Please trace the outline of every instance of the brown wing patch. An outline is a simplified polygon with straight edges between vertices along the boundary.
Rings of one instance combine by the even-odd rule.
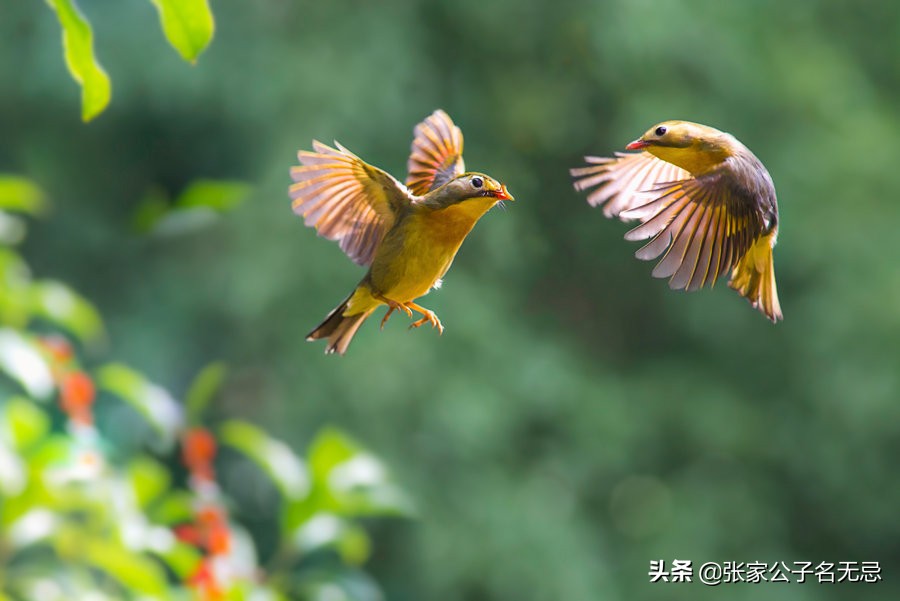
[[[464,173],[465,169],[462,156],[463,148],[463,137],[461,131],[444,111],[439,109],[415,127],[410,156],[408,160],[408,173],[406,184],[413,194],[421,196]]]
[[[338,143],[335,149],[314,140],[314,151],[299,151],[298,156],[301,166],[291,167],[291,175],[295,183],[289,189],[293,211],[304,218],[305,224],[316,228],[320,236],[338,241],[342,250],[355,262],[361,265],[369,265],[379,244],[392,225],[399,210],[410,202],[409,193],[404,186],[387,173],[368,164]]]
[[[616,153],[616,158],[606,158],[586,156],[585,161],[591,165],[570,170],[570,174],[575,178],[574,187],[581,192],[595,187],[586,198],[592,206],[602,206],[605,217],[623,217],[622,212],[644,205],[651,197],[646,193],[660,183],[687,179],[691,176],[681,168],[661,160],[646,152],[640,153]],[[633,215],[627,219],[639,218],[639,215]]]
[[[691,178],[659,185],[653,190],[657,197],[645,204],[623,213],[624,218],[641,218],[644,222],[627,233],[625,238],[629,240],[649,240],[635,255],[642,260],[652,260],[663,255],[653,271],[654,277],[669,278],[669,286],[674,289],[696,290],[708,284],[712,286],[719,276],[732,270],[762,232],[763,222],[751,199],[747,199],[720,174],[712,174],[698,179]]]

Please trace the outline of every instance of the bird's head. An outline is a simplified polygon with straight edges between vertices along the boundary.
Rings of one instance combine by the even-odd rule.
[[[509,193],[505,185],[486,175],[479,173],[466,173],[455,178],[439,188],[426,195],[427,203],[437,208],[445,208],[455,204],[465,203],[476,200],[478,205],[486,205],[485,210],[497,202],[507,200],[514,200],[513,196]]]
[[[629,150],[644,150],[663,160],[676,165],[694,174],[707,170],[733,154],[733,137],[714,128],[686,121],[671,120],[659,123],[651,127],[639,138],[625,146]]]

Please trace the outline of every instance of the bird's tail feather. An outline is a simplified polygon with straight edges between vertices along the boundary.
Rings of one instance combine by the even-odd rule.
[[[775,231],[761,237],[756,241],[733,269],[729,286],[749,300],[753,307],[761,311],[773,322],[777,322],[783,318],[776,287],[772,250],[774,246],[776,233]]]
[[[329,354],[336,352],[341,355],[345,353],[356,332],[368,316],[373,312],[375,308],[348,316],[344,315],[352,294],[333,310],[328,315],[321,324],[308,334],[306,340],[310,341],[327,338],[328,342],[324,353]]]

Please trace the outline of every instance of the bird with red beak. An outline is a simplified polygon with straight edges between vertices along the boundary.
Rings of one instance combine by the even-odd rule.
[[[624,236],[629,240],[650,240],[635,253],[639,259],[652,260],[662,256],[653,271],[653,276],[668,278],[671,289],[694,290],[712,284],[722,275],[730,273],[729,285],[774,323],[783,318],[775,282],[773,253],[778,231],[778,210],[774,185],[771,176],[757,157],[732,135],[707,126],[685,121],[666,121],[655,125],[625,147],[638,153],[616,153],[615,158],[585,157],[588,165],[571,170],[576,190],[590,190],[587,199],[592,206],[602,206],[605,216],[641,223]]]
[[[380,305],[389,307],[381,323],[382,327],[393,312],[398,309],[411,317],[414,310],[424,316],[409,327],[418,327],[428,322],[442,333],[444,328],[435,313],[417,304],[416,300],[439,286],[463,241],[480,218],[499,201],[514,200],[504,185],[485,174],[465,171],[462,155],[463,139],[461,131],[444,111],[438,110],[417,126],[408,163],[406,186],[385,172],[367,163],[336,142],[336,149],[314,140],[313,151],[299,151],[298,156],[301,165],[290,169],[294,183],[290,189],[294,212],[304,217],[306,225],[315,227],[320,235],[339,242],[341,249],[355,262],[369,269],[350,295],[341,303],[308,335],[307,340],[327,339],[326,353],[344,353],[360,326]]]

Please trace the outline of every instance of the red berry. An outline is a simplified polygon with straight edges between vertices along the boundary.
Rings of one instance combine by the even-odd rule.
[[[60,405],[72,421],[84,424],[92,424],[91,408],[96,395],[95,387],[90,377],[82,371],[72,371],[63,376],[60,383]]]
[[[187,430],[183,436],[183,461],[193,475],[206,480],[214,480],[214,472],[212,464],[216,454],[217,448],[215,438],[207,429],[200,427]]]

